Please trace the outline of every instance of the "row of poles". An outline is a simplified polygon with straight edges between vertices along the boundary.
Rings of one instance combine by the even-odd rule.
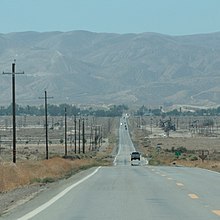
[[[78,125],[78,152],[80,155],[81,151],[81,136],[82,136],[82,153],[85,154],[85,146],[86,142],[85,135],[85,119],[83,118],[79,118]],[[68,150],[67,147],[67,127],[68,129],[67,122],[67,110],[65,107],[64,112],[64,148],[65,150],[64,157],[67,157]],[[48,148],[48,136],[47,109],[47,101],[45,101],[45,117],[46,135],[46,158],[47,160],[49,158],[48,153],[49,155]],[[74,119],[74,149],[75,155],[77,152],[77,118],[75,114]],[[98,136],[100,140],[102,136],[101,128],[98,133],[97,132],[97,127],[99,127],[100,129],[100,125],[95,125],[95,150],[97,146],[97,138]],[[92,137],[93,129],[93,125],[91,125],[90,144],[90,148],[89,148],[91,151]],[[47,100],[47,95],[45,90],[45,100]],[[82,135],[81,135],[81,131],[82,131]],[[99,142],[99,146],[100,148],[100,144]],[[82,124],[81,122],[82,120]]]
[[[14,61],[12,64],[12,71],[11,73],[3,72],[3,74],[8,74],[12,75],[12,111],[13,125],[12,123],[13,131],[13,141],[12,139],[13,145],[13,163],[16,163],[16,110],[15,91],[15,74],[24,74],[24,72],[15,72],[15,64],[16,60],[14,60]],[[47,91],[45,91],[45,96],[43,97],[39,97],[40,99],[44,99],[45,101],[45,125],[46,133],[45,137],[46,145],[46,159],[49,159],[48,137],[48,125],[47,114],[48,116],[47,109],[47,100],[52,98],[54,97],[48,97],[47,95]],[[65,122],[64,139],[65,151],[64,156],[67,157],[68,150],[67,149],[67,111],[65,107]],[[84,118],[82,121],[82,137],[83,135],[82,144],[82,153],[85,153],[85,129]],[[81,148],[80,144],[81,140],[80,139],[81,131],[81,127],[80,118],[79,120],[79,136],[78,149],[78,153],[81,153]],[[76,115],[74,121],[75,127],[74,125],[75,135],[75,141],[74,139],[75,145],[75,153],[77,153],[77,144],[76,135],[77,137],[76,130]]]

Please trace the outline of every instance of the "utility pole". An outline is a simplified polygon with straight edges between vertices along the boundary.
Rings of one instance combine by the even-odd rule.
[[[75,150],[74,148],[75,151],[75,155],[76,153],[76,128],[77,130],[76,125],[76,114],[74,117],[74,134],[75,132],[74,140]]]
[[[95,125],[95,150],[97,150],[97,125]]]
[[[84,121],[84,117],[83,119],[82,129],[83,143],[83,154],[85,154],[85,130]]]
[[[65,157],[67,157],[67,112],[65,107]]]
[[[93,126],[91,121],[90,135],[90,145],[89,149],[91,152],[92,148],[92,126]]]
[[[102,146],[103,140],[103,126],[101,124],[100,131],[100,148]]]
[[[81,127],[80,124],[81,126],[80,117],[79,120],[79,141],[78,139],[79,146],[78,153],[80,154],[81,153],[80,148],[80,134],[81,136],[80,131]]]
[[[0,155],[1,153],[1,135],[0,137]]]
[[[12,64],[12,73],[7,73],[3,72],[3,74],[11,74],[12,76],[12,107],[13,123],[13,163],[16,163],[16,110],[15,93],[15,74],[19,74],[24,74],[24,72],[18,72],[16,73],[15,70],[15,64],[16,60],[14,60],[14,62]]]
[[[152,123],[153,119],[151,117],[150,122],[151,133],[152,135]]]
[[[46,157],[47,161],[49,159],[48,146],[48,127],[47,112],[47,99],[51,99],[54,97],[49,97],[47,96],[47,92],[45,89],[45,97],[39,97],[39,99],[45,99],[45,129],[46,135],[45,133],[46,143]]]

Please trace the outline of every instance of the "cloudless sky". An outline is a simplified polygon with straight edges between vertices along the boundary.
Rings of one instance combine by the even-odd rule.
[[[84,30],[95,32],[120,33],[131,33],[154,32],[172,35],[182,35],[217,32],[220,31],[220,0],[0,0],[0,33],[18,32],[25,31],[37,31],[41,32],[50,31],[61,31]]]

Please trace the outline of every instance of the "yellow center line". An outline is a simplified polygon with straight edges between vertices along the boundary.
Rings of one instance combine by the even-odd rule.
[[[192,199],[198,199],[199,197],[195,194],[188,194],[188,196]]]
[[[220,216],[220,210],[212,210],[213,213],[219,216]]]
[[[170,177],[166,178],[169,180],[173,180],[174,179]]]
[[[179,186],[184,186],[184,184],[177,182],[176,185]]]
[[[166,177],[166,175],[165,174],[161,174],[162,177]]]

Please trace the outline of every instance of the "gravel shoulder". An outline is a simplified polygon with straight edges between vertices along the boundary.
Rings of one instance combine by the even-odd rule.
[[[38,194],[44,190],[49,187],[50,184],[33,184],[35,185],[30,185],[18,188],[8,192],[2,193],[0,195],[0,216],[8,212],[18,206],[23,204],[27,202],[33,198]]]

